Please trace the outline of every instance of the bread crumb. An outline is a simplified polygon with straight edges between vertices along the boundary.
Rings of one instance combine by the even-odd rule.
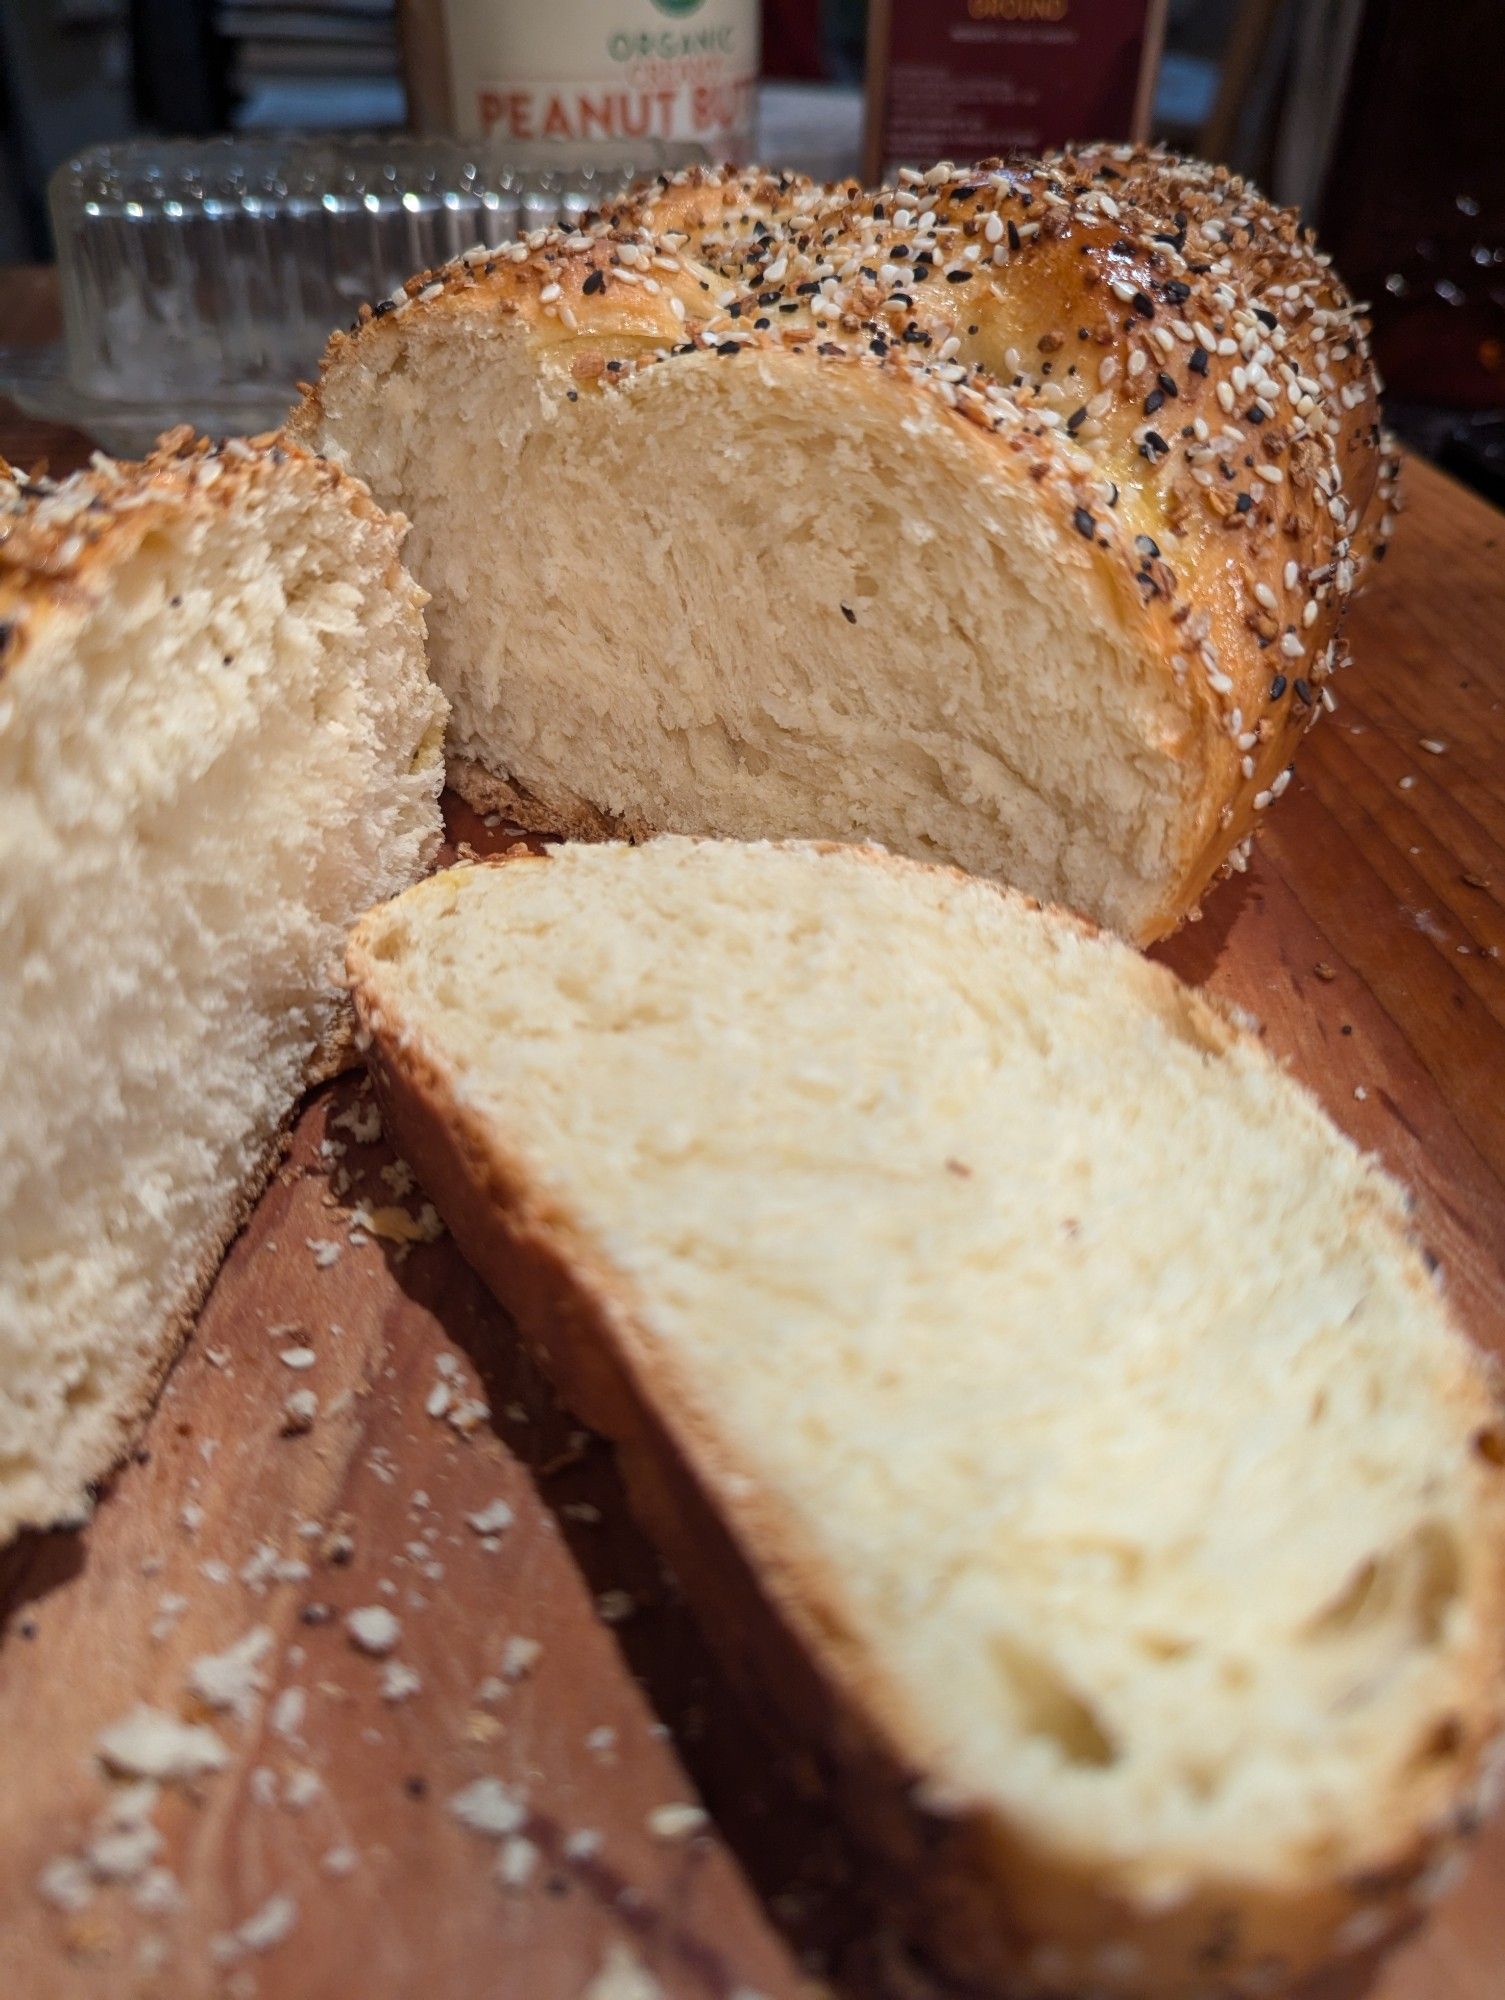
[[[421,1677],[413,1668],[396,1660],[388,1660],[384,1666],[380,1683],[381,1698],[390,1703],[399,1703],[418,1693],[422,1687]]]
[[[449,1800],[449,1810],[462,1824],[481,1834],[499,1838],[519,1831],[527,1821],[527,1808],[521,1798],[494,1776],[478,1778]]]
[[[381,1138],[382,1128],[379,1109],[374,1097],[358,1101],[329,1119],[329,1127],[348,1130],[357,1144],[369,1146]]]
[[[242,1718],[250,1714],[265,1683],[260,1664],[273,1645],[273,1632],[265,1626],[256,1626],[222,1653],[201,1655],[188,1668],[187,1683],[190,1692],[212,1710],[233,1713]]]
[[[119,1776],[152,1778],[165,1782],[185,1782],[222,1768],[229,1762],[229,1751],[208,1725],[188,1724],[161,1710],[142,1704],[100,1733],[95,1742],[95,1754],[107,1770]]]
[[[630,1948],[618,1941],[609,1945],[602,1966],[580,1996],[580,2000],[665,2000],[664,1988],[648,1971]]]
[[[272,1704],[269,1716],[269,1724],[274,1733],[286,1739],[297,1737],[306,1715],[307,1699],[305,1690],[297,1686],[288,1686],[279,1693]]]
[[[287,1809],[296,1812],[302,1811],[319,1797],[323,1790],[323,1783],[318,1773],[311,1768],[300,1766],[290,1771],[284,1780],[282,1792],[282,1802]]]
[[[648,1814],[646,1823],[649,1831],[655,1839],[666,1842],[685,1841],[708,1825],[708,1816],[701,1807],[687,1803],[670,1803],[655,1808]]]
[[[515,1682],[528,1674],[537,1662],[542,1652],[542,1644],[535,1639],[516,1636],[508,1639],[503,1649],[501,1671],[506,1680]]]
[[[539,1850],[535,1843],[523,1835],[514,1835],[505,1840],[499,1854],[495,1873],[503,1885],[512,1888],[524,1887],[534,1872],[539,1858]]]
[[[149,1915],[165,1915],[174,1913],[182,1907],[184,1899],[181,1885],[170,1869],[161,1864],[147,1869],[133,1887],[131,1901],[137,1910]]]
[[[319,1406],[317,1393],[309,1388],[299,1388],[289,1393],[283,1404],[282,1434],[286,1436],[302,1435],[311,1430],[317,1418]],[[286,1361],[286,1351],[282,1358]]]
[[[401,1636],[400,1623],[394,1614],[384,1606],[372,1605],[358,1608],[346,1614],[345,1625],[351,1641],[359,1651],[382,1658],[394,1650]]]
[[[318,1358],[316,1350],[307,1346],[299,1346],[281,1350],[279,1357],[284,1366],[296,1371],[304,1371],[315,1366]]]
[[[496,1498],[481,1509],[467,1514],[465,1518],[469,1526],[478,1534],[485,1536],[496,1535],[510,1526],[515,1518],[514,1511],[504,1499]]]
[[[276,1892],[256,1911],[231,1932],[218,1934],[210,1939],[211,1956],[222,1966],[233,1964],[243,1955],[270,1951],[290,1935],[297,1922],[298,1908],[295,1899],[285,1892]]]
[[[81,1859],[71,1856],[59,1856],[46,1865],[36,1881],[37,1894],[59,1910],[75,1914],[88,1907],[94,1897],[94,1882],[88,1867]]]

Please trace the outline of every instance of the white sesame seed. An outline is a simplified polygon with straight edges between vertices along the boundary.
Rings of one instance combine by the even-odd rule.
[[[556,282],[552,282],[541,289],[539,296],[540,303],[548,304],[558,300],[561,296],[561,286]]]
[[[1288,559],[1285,565],[1283,576],[1284,585],[1287,590],[1293,590],[1296,586],[1299,579],[1299,567],[1295,559]]]
[[[1229,383],[1221,379],[1216,386],[1216,398],[1221,408],[1228,413],[1232,413],[1235,401],[1232,389]]]
[[[989,216],[984,226],[984,234],[986,241],[990,244],[997,244],[1002,240],[1005,234],[1005,225],[1003,219],[995,213]]]
[[[1143,351],[1136,349],[1130,355],[1127,363],[1126,374],[1129,379],[1134,379],[1145,369],[1148,364],[1147,358]]]
[[[1272,802],[1273,794],[1270,790],[1261,790],[1255,794],[1253,803],[1255,811],[1262,811],[1268,808]]]
[[[1318,615],[1319,607],[1317,599],[1311,597],[1305,604],[1302,614],[1302,623],[1304,628],[1309,629],[1315,622]]]
[[[1294,631],[1289,631],[1282,635],[1280,642],[1280,651],[1283,656],[1289,659],[1295,659],[1303,657],[1304,649],[1300,640]]]
[[[1254,594],[1258,603],[1273,612],[1278,611],[1279,601],[1273,589],[1265,582],[1261,580],[1254,585]]]
[[[1284,473],[1280,467],[1270,464],[1260,464],[1255,469],[1255,476],[1272,485],[1278,485],[1284,482]]]

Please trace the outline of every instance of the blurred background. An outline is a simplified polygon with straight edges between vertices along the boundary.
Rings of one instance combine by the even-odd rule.
[[[394,205],[453,200],[446,176],[493,204],[484,237],[542,215],[566,183],[578,205],[601,179],[696,158],[756,158],[828,178],[1095,137],[1152,136],[1238,168],[1312,221],[1353,289],[1371,305],[1390,418],[1406,439],[1497,500],[1505,498],[1505,165],[1498,97],[1505,78],[1505,0],[1076,0],[538,0],[0,0],[0,266],[79,260],[79,282],[62,286],[69,346],[19,352],[0,289],[0,388],[58,412],[72,394],[152,400],[128,374],[149,344],[102,331],[129,284],[159,296],[143,310],[167,328],[199,312],[212,338],[227,304],[204,297],[202,247],[175,293],[168,252],[230,192],[243,220],[249,202],[267,225],[294,180],[332,216],[341,186],[373,212],[373,184],[390,189]],[[86,227],[132,209],[145,249],[90,266]],[[356,289],[393,276],[447,246],[410,233],[349,278]],[[309,323],[301,342],[347,312],[294,275],[275,282]],[[493,182],[503,168],[513,193],[538,181],[530,209],[498,204]],[[234,364],[283,386],[281,353]],[[396,134],[440,141],[432,155],[400,150]],[[302,266],[331,269],[339,255],[303,246]],[[298,151],[298,134],[333,139],[321,152]],[[237,144],[183,149],[227,134]],[[211,421],[213,400],[184,413]]]

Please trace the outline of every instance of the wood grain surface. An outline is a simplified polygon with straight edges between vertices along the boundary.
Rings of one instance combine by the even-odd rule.
[[[648,2000],[627,1968],[644,1966],[673,1999],[809,1993],[815,1973],[853,2000],[901,2000],[933,1990],[893,1946],[803,1772],[774,1756],[716,1675],[672,1586],[624,1517],[609,1457],[556,1410],[510,1330],[446,1239],[401,1243],[423,1203],[372,1130],[360,1080],[346,1078],[305,1107],[290,1156],[228,1260],[138,1453],[82,1533],[29,1538],[0,1561],[0,1994],[6,2000],[231,1995],[528,2000]],[[1258,1016],[1273,1047],[1343,1126],[1417,1190],[1420,1224],[1474,1337],[1505,1356],[1505,521],[1438,473],[1413,461],[1393,552],[1352,622],[1354,658],[1253,861],[1159,957]],[[167,1785],[152,1813],[182,1904],[144,1912],[128,1884],[98,1888],[85,1908],[58,1909],[35,1890],[49,1863],[81,1852],[108,1794],[92,1748],[99,1731],[141,1701],[210,1723],[230,1753],[228,1767],[190,1785]],[[1505,1993],[1505,1826],[1486,1830],[1464,1885],[1389,1961],[1324,1983],[1320,2000],[1501,2000]],[[269,1634],[244,1716],[207,1709],[188,1687],[192,1664],[263,1627]],[[0,404],[0,452],[63,472],[88,452],[78,434],[18,422]],[[527,1818],[504,1839],[472,1831],[450,1808],[463,1786],[500,1778]],[[48,337],[53,292],[45,275],[6,284],[0,340]],[[389,1607],[402,1628],[389,1662],[359,1652],[341,1621],[370,1604]],[[688,1834],[657,1811],[699,1792],[713,1826]],[[308,1387],[319,1400],[311,1429],[287,1435],[286,1397]],[[491,1536],[467,1522],[500,1497],[515,1519]],[[494,838],[460,808],[453,833],[480,850]]]

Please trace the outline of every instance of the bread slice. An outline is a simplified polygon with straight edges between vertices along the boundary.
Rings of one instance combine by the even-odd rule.
[[[1389,522],[1363,321],[1297,221],[1230,174],[1160,153],[1092,147],[1068,156],[915,175],[897,189],[818,188],[792,175],[683,173],[587,223],[425,273],[332,340],[319,384],[290,421],[295,434],[357,472],[413,521],[413,571],[432,593],[432,670],[452,701],[451,782],[473,803],[547,832],[861,838],[1005,879],[1147,942],[1184,920],[1219,870],[1240,865],[1340,659],[1342,619],[1365,552]]]
[[[347,927],[369,902],[411,883],[437,851],[445,705],[424,671],[422,595],[399,561],[402,532],[347,475],[281,444],[196,447],[182,434],[138,467],[105,462],[54,489],[13,484],[0,497],[0,926],[8,968],[0,1044],[0,1534],[82,1518],[91,1488],[126,1447],[224,1249],[266,1175],[299,1092],[345,1060],[350,1030],[340,959]]]
[[[1457,1839],[1472,1826],[1500,1708],[1505,1433],[1479,1357],[1454,1329],[1406,1227],[1404,1199],[1240,1029],[1169,973],[1076,921],[991,885],[866,850],[665,840],[443,872],[362,921],[348,955],[357,1012],[399,1138],[462,1247],[533,1340],[581,1417],[616,1439],[634,1499],[729,1661],[820,1759],[857,1831],[896,1863],[893,1880],[949,1969],[1000,1990],[1155,1996],[1270,1992],[1332,1951],[1373,1944],[1435,1893]]]

